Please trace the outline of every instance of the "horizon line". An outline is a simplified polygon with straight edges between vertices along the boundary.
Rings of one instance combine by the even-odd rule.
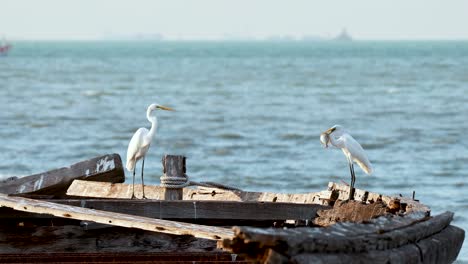
[[[106,41],[113,42],[111,41],[120,42],[344,42],[342,43],[351,42],[358,42],[373,41],[377,42],[382,41],[445,41],[468,41],[468,37],[464,38],[354,38],[348,41],[338,40],[334,38],[321,38],[313,39],[301,38],[297,39],[289,38],[247,38],[238,37],[240,38],[160,38],[162,39],[154,38],[78,38],[10,38],[5,40],[8,42],[50,42],[56,41],[59,42],[95,42]]]

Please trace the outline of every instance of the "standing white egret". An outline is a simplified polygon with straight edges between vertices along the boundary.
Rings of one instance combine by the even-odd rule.
[[[353,163],[356,162],[366,174],[370,175],[373,171],[372,166],[367,156],[362,147],[351,135],[347,133],[343,127],[339,125],[335,125],[327,130],[321,134],[320,139],[321,143],[327,148],[329,144],[336,147],[341,149],[346,157],[349,165],[351,175],[350,194],[350,200],[354,196],[353,194],[355,179],[355,175]]]
[[[156,133],[157,127],[157,119],[155,114],[152,115],[153,111],[159,109],[171,111],[175,111],[171,108],[167,107],[156,104],[151,104],[147,109],[147,119],[152,123],[150,131],[146,128],[139,128],[134,134],[129,143],[127,154],[127,160],[126,167],[128,171],[133,172],[133,182],[132,199],[136,198],[134,194],[135,174],[135,166],[138,160],[142,159],[142,169],[141,174],[143,199],[146,199],[144,192],[144,179],[143,181],[144,162],[145,156]]]

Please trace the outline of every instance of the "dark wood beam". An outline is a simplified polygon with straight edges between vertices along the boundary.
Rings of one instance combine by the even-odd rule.
[[[34,193],[39,194],[50,194],[60,196],[65,194],[73,180],[78,179],[102,182],[112,182],[110,183],[124,182],[125,177],[120,156],[117,154],[109,154],[77,163],[70,166],[20,178],[11,178],[0,182],[0,193],[9,194]]]
[[[183,201],[145,200],[99,199],[52,199],[46,201],[60,204],[80,207],[105,211],[121,213],[160,219],[171,219],[204,220],[206,219],[219,220],[227,219],[232,220],[253,220],[257,221],[268,220],[310,220],[315,218],[318,210],[330,209],[328,206],[313,204],[298,204],[284,203],[262,202],[244,202],[222,201]],[[8,212],[0,210],[0,218],[18,217],[18,214]]]

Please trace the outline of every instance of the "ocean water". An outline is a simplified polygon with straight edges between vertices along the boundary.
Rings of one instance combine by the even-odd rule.
[[[119,153],[125,162],[127,144],[137,128],[151,126],[145,116],[147,106],[154,102],[176,108],[176,112],[158,112],[159,130],[145,162],[146,183],[158,184],[161,173],[161,158],[163,154],[178,154],[187,156],[188,173],[193,180],[220,182],[252,191],[293,192],[309,192],[325,189],[329,181],[350,181],[346,158],[338,149],[322,149],[319,140],[319,133],[336,124],[341,124],[362,144],[375,168],[375,173],[369,177],[357,168],[356,187],[387,194],[411,195],[414,189],[417,198],[431,207],[434,214],[449,210],[455,212],[454,224],[467,230],[468,226],[468,86],[468,42],[329,42],[27,42],[13,43],[14,47],[9,55],[0,59],[0,177],[28,175],[64,166],[107,153]],[[466,242],[458,260],[468,262],[468,246]],[[127,171],[127,181],[132,179]]]

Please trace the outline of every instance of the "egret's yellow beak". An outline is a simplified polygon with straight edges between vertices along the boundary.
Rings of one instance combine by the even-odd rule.
[[[336,128],[334,127],[332,127],[322,133],[323,134],[327,134],[328,135],[332,133]]]
[[[159,105],[158,108],[159,108],[163,110],[171,111],[175,111],[175,110],[169,107]]]

